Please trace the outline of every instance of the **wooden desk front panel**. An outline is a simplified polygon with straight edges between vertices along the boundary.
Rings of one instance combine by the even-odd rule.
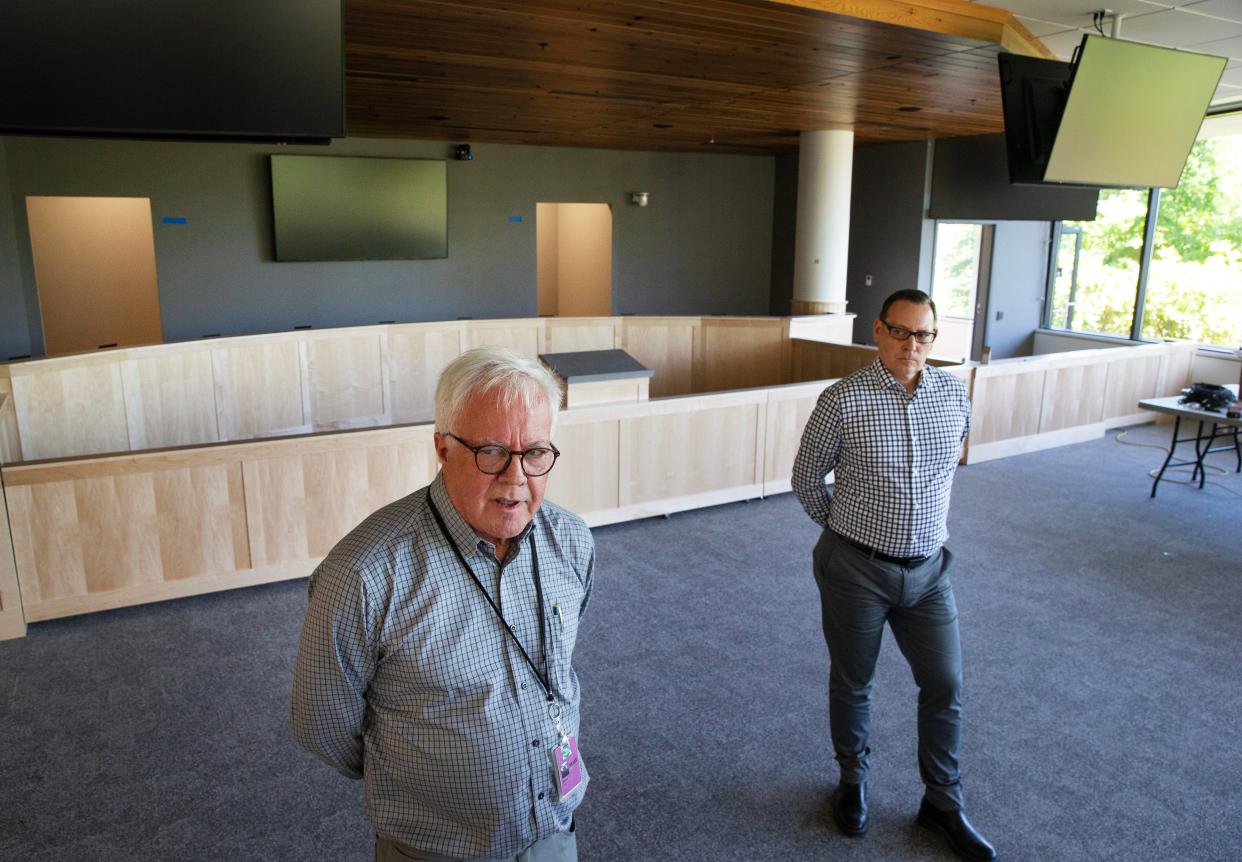
[[[367,514],[431,481],[436,468],[430,425],[337,437],[320,437],[9,468],[4,476],[26,620],[31,621],[306,575],[321,556]]]

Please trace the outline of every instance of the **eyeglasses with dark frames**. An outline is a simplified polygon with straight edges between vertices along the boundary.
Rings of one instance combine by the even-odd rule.
[[[524,474],[528,477],[537,477],[547,474],[552,468],[561,453],[554,445],[539,446],[520,451],[493,444],[474,446],[452,433],[444,432],[444,436],[451,438],[472,452],[477,468],[482,472],[489,475],[499,475],[507,470],[514,456],[518,457]]]
[[[890,324],[881,318],[880,321],[887,329],[890,336],[899,341],[904,341],[913,336],[916,342],[922,344],[929,344],[935,341],[938,334],[938,330],[911,330],[907,328]]]

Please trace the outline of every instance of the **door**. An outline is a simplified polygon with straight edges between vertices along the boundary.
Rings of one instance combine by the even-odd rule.
[[[150,201],[146,198],[45,197],[31,196],[26,199],[30,236],[46,355],[53,355],[93,350],[103,347],[159,343],[163,342],[156,271]]]

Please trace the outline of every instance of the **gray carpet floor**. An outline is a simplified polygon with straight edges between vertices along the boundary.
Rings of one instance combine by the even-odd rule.
[[[1115,437],[959,469],[950,521],[966,671],[964,777],[970,817],[1009,860],[1239,860],[1242,855],[1242,483],[1231,456],[1218,455],[1206,489],[1163,483],[1152,501],[1147,470],[1159,465],[1169,426],[1154,426]],[[827,737],[826,667],[809,556],[818,532],[788,495],[597,529],[599,580],[576,658],[584,690],[582,749],[594,778],[578,817],[583,862],[634,860],[936,860],[952,858],[939,839],[916,827],[915,688],[891,637],[884,642],[875,691],[871,832],[859,840],[839,836],[826,813],[836,774]],[[372,847],[358,783],[341,778],[295,746],[286,726],[290,673],[305,602],[304,580],[32,625],[26,639],[0,643],[0,860],[367,860]]]

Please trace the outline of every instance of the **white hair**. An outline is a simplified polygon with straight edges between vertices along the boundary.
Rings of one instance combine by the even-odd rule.
[[[560,380],[537,359],[506,348],[482,347],[467,351],[451,362],[440,375],[435,394],[435,427],[438,432],[453,432],[467,400],[476,394],[485,393],[492,395],[506,412],[520,404],[524,410],[532,410],[541,398],[545,402],[551,419],[550,434],[554,433],[562,395]]]

